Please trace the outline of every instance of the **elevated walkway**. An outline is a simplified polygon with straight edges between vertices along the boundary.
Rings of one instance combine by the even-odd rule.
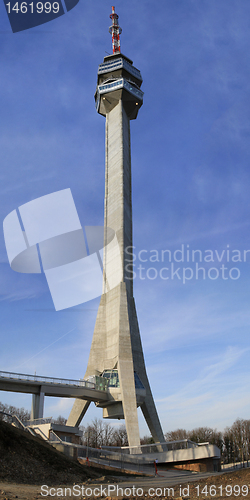
[[[105,379],[101,377],[96,377],[96,382],[95,383],[85,380],[79,380],[56,378],[41,376],[7,372],[0,371],[0,390],[5,391],[26,393],[35,394],[40,394],[42,387],[43,396],[64,397],[84,399],[95,401],[104,401],[108,399],[108,396],[106,390],[107,385]]]
[[[126,447],[122,448],[123,453],[129,453],[130,457],[137,456],[140,451],[142,459],[149,463],[153,460],[157,460],[159,464],[186,470],[203,471],[220,471],[220,460],[221,456],[220,449],[215,445],[208,442],[204,443],[196,443],[188,439],[180,440],[149,445],[141,445],[139,451],[138,447]]]
[[[220,471],[221,454],[218,447],[208,442],[204,443],[196,443],[188,439],[180,440],[158,443],[147,445],[141,445],[138,447],[124,447],[120,448],[114,447],[103,447],[104,450],[114,454],[114,456],[118,453],[122,454],[125,460],[139,460],[146,464],[152,464],[155,460],[163,469],[174,468],[185,470],[190,470],[196,472],[208,472]]]
[[[186,440],[161,443],[161,449],[164,446],[167,451],[162,452],[156,451],[160,444],[149,446],[145,445],[136,448],[135,453],[133,453],[133,448],[105,447],[101,449],[96,449],[81,445],[73,445],[58,439],[50,443],[59,450],[76,457],[83,463],[88,460],[94,463],[130,470],[147,472],[151,474],[155,472],[154,462],[158,460],[158,465],[160,472],[172,469],[176,469],[182,472],[186,471],[197,472],[218,472],[221,470],[220,463],[220,450],[216,446],[209,443],[203,443],[199,444]],[[151,452],[147,449],[151,448]]]
[[[104,377],[92,377],[92,381],[84,380],[75,380],[24,374],[0,371],[0,390],[2,391],[26,393],[33,395],[32,402],[31,419],[43,418],[44,396],[59,397],[63,397],[80,399],[98,402],[103,402],[108,400],[107,381]]]

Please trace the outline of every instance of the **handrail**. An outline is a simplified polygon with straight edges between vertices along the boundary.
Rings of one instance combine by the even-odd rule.
[[[209,444],[208,442],[204,443],[196,443],[187,438],[185,439],[170,441],[158,442],[142,445],[138,446],[141,448],[146,448],[154,446],[169,445],[176,444],[185,443],[191,447],[195,447],[200,446],[205,444],[205,445]],[[127,446],[123,446],[125,447],[121,447],[121,449],[135,449],[139,447],[137,446],[131,447]]]
[[[65,443],[53,430],[51,431],[50,432],[49,441],[54,442],[59,442],[65,444]]]
[[[50,424],[52,421],[52,417],[44,417],[46,418],[30,419],[24,422],[24,424],[27,428],[27,426],[36,425]]]
[[[203,443],[196,443],[187,438],[185,439],[171,441],[159,442],[132,447],[127,446],[121,447],[121,451],[125,453],[140,453],[144,454],[153,453],[159,452],[161,447],[163,452],[166,451],[173,451],[187,449],[195,449],[201,446],[209,446],[209,442]]]
[[[17,425],[15,426],[21,429],[26,430],[25,427],[24,423],[22,422],[21,421],[16,415],[12,415],[12,423],[14,423],[14,425]]]
[[[99,383],[90,382],[83,379],[82,380],[66,379],[54,377],[50,377],[33,375],[19,373],[0,371],[0,378],[5,379],[9,378],[10,379],[27,381],[34,382],[42,382],[48,384],[72,385],[79,387],[85,387],[91,389],[99,389]],[[101,387],[100,390],[104,390]]]
[[[35,434],[40,435],[45,441],[49,441],[48,437],[45,434],[39,427],[33,427],[32,430],[35,431]]]
[[[103,94],[107,92],[108,91],[110,92],[118,89],[119,88],[126,88],[129,92],[137,97],[142,100],[143,98],[144,93],[139,89],[134,86],[136,85],[129,82],[129,81],[124,78],[120,78],[112,82],[107,84],[103,83],[97,86],[97,90],[99,94]]]
[[[122,58],[120,58],[114,61],[108,61],[100,64],[98,70],[98,75],[109,72],[113,70],[119,69],[123,67],[137,78],[137,79],[142,81],[142,79],[140,71],[127,61]]]

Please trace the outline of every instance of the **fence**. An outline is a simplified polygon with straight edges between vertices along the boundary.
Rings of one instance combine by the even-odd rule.
[[[158,453],[162,451],[166,452],[171,451],[183,449],[195,448],[199,446],[206,445],[210,443],[204,443],[198,444],[188,439],[179,440],[151,444],[141,445],[138,447],[130,447],[128,446],[120,448],[123,454],[137,454],[139,453],[144,454],[149,454]]]
[[[125,454],[121,451],[119,452],[109,451],[105,449],[98,449],[92,448],[85,446],[78,446],[78,458],[86,459],[88,457],[89,460],[96,463],[111,466],[117,468],[121,470],[128,470],[136,472],[140,472],[151,475],[154,474],[154,470],[153,457],[152,459],[152,463],[150,463],[141,456],[136,457]]]
[[[151,463],[147,461],[141,456],[137,458],[128,455],[121,452],[108,451],[108,450],[92,448],[88,446],[83,446],[65,442],[61,440],[55,434],[49,439],[52,446],[69,456],[86,460],[88,458],[90,462],[93,462],[97,464],[109,466],[117,469],[123,471],[123,470],[143,473],[146,474],[154,475],[154,469],[153,458]]]

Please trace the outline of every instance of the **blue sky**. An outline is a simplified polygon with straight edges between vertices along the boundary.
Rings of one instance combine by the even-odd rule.
[[[250,123],[249,119],[250,43],[249,25],[250,7],[248,0],[140,0],[136,2],[116,0],[115,6],[123,32],[121,36],[121,49],[141,71],[143,79],[144,103],[136,121],[131,122],[135,272],[134,293],[149,378],[164,432],[180,428],[191,429],[198,426],[208,426],[222,430],[237,418],[249,418],[250,410],[249,330],[250,324],[250,251],[243,262],[243,251],[250,249],[249,227],[250,205],[249,191]],[[82,225],[103,225],[105,118],[96,113],[94,103],[97,69],[107,52],[111,54],[111,37],[108,32],[112,4],[104,0],[81,1],[67,14],[49,23],[21,33],[12,34],[3,1],[0,5],[0,192],[0,212],[2,221],[12,210],[38,197],[67,188],[71,189]],[[3,234],[0,238],[0,299],[1,331],[0,370],[77,379],[83,377],[86,368],[99,299],[59,312],[55,312],[44,274],[17,274],[9,268]],[[68,415],[74,401],[46,398],[45,416]],[[3,403],[30,408],[31,396],[1,392],[0,399]],[[170,249],[172,262],[139,262],[140,250],[147,250],[142,258]],[[202,272],[195,276],[196,261],[187,262],[187,250],[200,250]],[[102,416],[102,412],[92,406],[82,424]],[[174,261],[174,252],[183,248],[185,254],[181,262]],[[149,433],[139,411],[141,435]],[[170,271],[160,271],[172,264],[179,274],[172,275]],[[183,283],[183,272],[194,277]],[[137,274],[139,265],[145,268],[140,279]],[[209,262],[207,249],[215,260]]]

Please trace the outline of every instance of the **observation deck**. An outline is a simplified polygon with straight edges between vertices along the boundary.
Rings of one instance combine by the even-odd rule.
[[[132,61],[121,53],[116,53],[105,57],[103,63],[99,64],[97,86],[95,96],[96,108],[98,113],[104,116],[114,108],[121,99],[122,101],[129,119],[136,119],[139,109],[143,103],[143,97],[144,93],[139,89],[143,81],[140,71],[134,66]]]
[[[104,58],[104,62],[99,65],[98,71],[98,75],[109,73],[110,71],[114,72],[118,70],[124,69],[126,71],[135,78],[137,79],[139,85],[143,82],[141,74],[139,70],[133,66],[133,62],[128,58],[121,54],[117,55],[117,54],[111,56],[107,56]],[[114,56],[116,56],[115,60],[114,61]],[[111,60],[109,59],[112,58]]]

